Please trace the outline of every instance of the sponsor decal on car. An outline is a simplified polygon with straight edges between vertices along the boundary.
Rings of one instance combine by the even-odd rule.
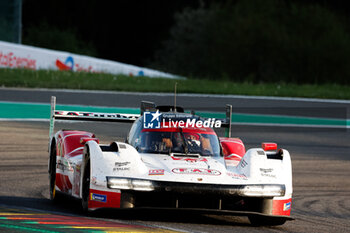
[[[276,178],[276,175],[271,173],[275,170],[273,168],[269,168],[265,169],[266,168],[260,168],[261,174],[261,176],[269,177],[274,178]]]
[[[131,163],[129,162],[115,162],[115,166],[118,167],[122,167],[127,165]]]
[[[91,200],[94,201],[102,202],[106,203],[107,201],[107,197],[106,195],[91,193]]]
[[[92,176],[91,179],[91,183],[96,184],[97,182],[97,177],[96,176]]]
[[[115,168],[113,168],[114,173],[116,171],[129,171],[130,169],[130,167],[124,167],[130,164],[130,162],[115,162]]]
[[[233,173],[231,172],[227,172],[227,175],[233,178],[234,179],[242,179],[247,180],[247,179],[246,175],[242,174]]]
[[[130,167],[116,167],[118,168],[113,168],[114,173],[116,171],[129,171],[130,169]]]
[[[151,169],[153,170],[149,170],[149,175],[164,175],[164,169]]]
[[[249,164],[243,159],[241,163],[241,167],[244,168]]]
[[[273,168],[260,168],[260,171],[263,173],[271,173],[273,170]]]
[[[139,117],[134,114],[129,114],[109,113],[101,113],[85,112],[81,112],[63,111],[55,111],[55,115],[64,116],[81,117],[86,118],[84,117],[91,118],[108,118],[113,119],[134,120],[138,118]],[[125,149],[126,148],[125,144],[120,143],[118,146],[120,146],[121,149]]]
[[[178,161],[185,161],[191,163],[202,162],[206,162],[209,161],[205,158],[181,158],[171,157],[173,160]]]
[[[284,203],[283,210],[284,211],[286,211],[290,209],[291,207],[291,202],[287,202],[289,203]]]
[[[178,174],[192,174],[209,175],[217,176],[221,175],[221,172],[216,170],[211,169],[197,168],[176,168],[172,169],[172,172]]]

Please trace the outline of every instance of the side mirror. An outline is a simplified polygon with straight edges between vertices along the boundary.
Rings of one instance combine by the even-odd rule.
[[[155,111],[154,112],[156,111],[156,107],[155,103],[146,101],[142,101],[141,104],[141,115],[142,117],[143,113],[147,111],[151,112]]]

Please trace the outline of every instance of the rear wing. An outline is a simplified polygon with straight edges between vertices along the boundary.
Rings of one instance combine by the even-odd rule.
[[[49,134],[50,136],[50,140],[52,137],[54,132],[54,128],[55,120],[60,120],[83,121],[93,121],[112,122],[116,122],[131,123],[138,119],[140,116],[140,114],[135,114],[113,113],[106,113],[88,112],[68,111],[56,110],[56,97],[52,95],[51,100],[50,123],[50,130]]]
[[[56,97],[52,95],[51,100],[50,123],[50,131],[49,129],[50,141],[53,136],[55,120],[88,121],[116,122],[131,123],[138,119],[144,112],[149,111],[156,111],[156,109],[166,111],[173,111],[171,106],[157,106],[152,102],[142,101],[140,110],[141,114],[135,114],[113,113],[104,113],[88,112],[68,111],[56,110]],[[231,129],[232,109],[232,105],[226,105],[226,119],[221,119],[222,123],[222,127],[226,128],[225,131],[225,137],[231,137]],[[175,111],[184,112],[183,108],[177,106]]]

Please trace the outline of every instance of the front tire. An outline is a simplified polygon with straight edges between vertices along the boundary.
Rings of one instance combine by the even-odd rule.
[[[88,146],[85,146],[84,151],[84,170],[82,180],[82,198],[81,202],[83,210],[86,212],[88,211],[88,205],[90,196],[90,159],[89,150]]]
[[[57,202],[59,198],[56,192],[55,185],[56,187],[56,162],[57,164],[56,155],[56,145],[54,141],[53,140],[51,147],[50,153],[49,168],[49,188],[50,200]]]

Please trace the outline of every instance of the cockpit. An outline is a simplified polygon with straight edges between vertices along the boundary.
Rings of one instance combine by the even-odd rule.
[[[193,129],[175,128],[169,129],[142,129],[139,137],[135,139],[133,146],[141,153],[173,154],[180,154],[190,156],[220,156],[220,148],[218,138],[214,132],[203,132],[197,131]]]
[[[161,127],[159,128],[147,128],[144,123],[144,116],[140,117],[134,124],[131,129],[128,138],[128,143],[132,145],[139,153],[143,153],[166,154],[180,156],[221,156],[221,149],[219,140],[214,130],[208,127],[197,127],[193,124],[188,124],[188,126],[181,126],[181,124],[175,124],[181,122],[194,122],[200,119],[199,118],[190,114],[182,113],[163,113]]]

